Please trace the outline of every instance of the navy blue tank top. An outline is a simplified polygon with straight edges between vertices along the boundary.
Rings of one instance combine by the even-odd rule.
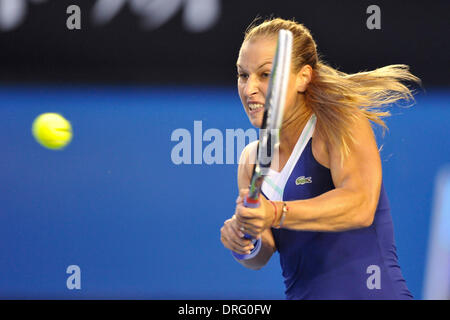
[[[286,291],[286,299],[412,299],[401,272],[396,252],[393,227],[388,198],[382,183],[378,205],[372,225],[365,228],[341,232],[313,232],[271,228],[279,255]],[[316,119],[313,115],[302,133],[290,158],[281,172],[272,171],[264,181],[262,190],[267,199],[289,201],[313,198],[335,188],[329,169],[318,163],[312,153],[312,137]]]

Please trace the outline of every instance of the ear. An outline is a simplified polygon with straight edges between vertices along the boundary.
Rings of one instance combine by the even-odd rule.
[[[312,69],[310,65],[304,65],[297,74],[296,79],[296,86],[297,92],[301,93],[305,92],[308,85],[311,80],[312,76]]]

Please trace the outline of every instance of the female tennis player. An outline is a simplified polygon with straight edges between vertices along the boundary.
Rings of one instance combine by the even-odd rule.
[[[221,241],[225,247],[239,254],[248,254],[253,247],[251,241],[244,238],[245,233],[262,240],[262,246],[257,255],[247,260],[236,260],[249,269],[259,269],[267,263],[275,251],[279,252],[287,299],[413,299],[400,270],[397,257],[389,202],[383,184],[380,156],[371,123],[387,127],[381,118],[391,115],[381,107],[403,100],[414,100],[412,90],[402,83],[406,81],[420,83],[419,79],[410,73],[407,65],[391,65],[371,71],[349,74],[333,69],[319,58],[315,42],[306,27],[294,21],[275,18],[256,25],[252,24],[246,32],[237,61],[239,96],[252,125],[261,127],[266,93],[279,30],[286,29],[293,33],[292,65],[280,138],[269,175],[264,178],[259,208],[247,208],[242,203],[247,194],[256,154],[257,142],[249,144],[242,153],[238,171],[238,186],[240,191],[234,215],[226,221],[221,229]]]

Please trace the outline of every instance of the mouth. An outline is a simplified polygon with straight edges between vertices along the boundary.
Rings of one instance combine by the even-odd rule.
[[[249,103],[248,106],[250,115],[255,115],[253,114],[259,113],[259,112],[264,110],[264,105],[260,103]]]

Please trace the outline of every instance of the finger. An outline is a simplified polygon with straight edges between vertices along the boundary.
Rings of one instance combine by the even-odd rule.
[[[246,207],[242,204],[238,204],[236,208],[235,214],[237,218],[241,221],[246,221],[246,219],[249,219],[254,217],[255,215],[255,213],[252,208],[248,208]]]
[[[236,233],[243,236],[240,238],[244,237],[244,235],[250,236],[251,238],[255,238],[254,237],[257,233],[254,227],[246,223],[245,224],[237,223],[237,226]]]
[[[244,236],[244,234],[242,230],[241,229],[242,226],[238,226],[237,222],[230,224],[230,226],[232,231],[235,235],[235,236],[239,238],[243,238]]]
[[[231,237],[233,238],[229,239],[230,241],[235,247],[240,249],[241,250],[248,250],[248,248],[252,243],[252,241],[248,239],[236,237]]]
[[[264,226],[259,219],[249,219],[251,220],[247,220],[244,224],[241,225],[244,227],[245,231],[244,233],[251,235],[254,239],[255,238],[259,237],[264,230]]]
[[[246,252],[245,248],[242,247],[237,245],[228,239],[226,238],[225,238],[221,241],[223,242],[225,247],[230,250],[240,254],[246,254]]]
[[[257,237],[259,233],[254,229],[250,227],[249,227],[245,229],[245,234],[250,236],[253,239],[257,238]]]
[[[255,215],[251,208],[247,208],[241,205],[237,205],[234,217],[235,217],[234,225],[235,223],[235,229],[238,234],[241,233],[248,234],[254,237],[260,233],[261,233],[260,227],[257,227],[261,224],[259,220]]]
[[[240,205],[236,207],[236,211],[235,215],[237,222],[239,226],[243,226],[247,229],[252,230],[255,232],[261,232],[261,229],[264,225],[264,220],[261,212],[256,209],[251,208],[247,208]]]
[[[250,252],[254,247],[253,243],[249,240],[245,240],[245,245],[241,245],[241,244],[235,242],[233,243],[232,244],[233,249],[232,250],[238,253],[243,254],[249,254]]]
[[[236,221],[236,225],[235,229],[237,234],[242,237],[245,235],[250,235],[252,236],[256,234],[257,232],[257,227],[255,227],[252,223],[248,223],[251,221],[249,220],[245,220],[239,221],[238,219],[240,218],[237,218]]]
[[[248,254],[253,249],[253,245],[250,240],[241,241],[243,240],[239,238],[235,239],[231,237],[223,236],[224,240],[224,245],[229,249],[237,253],[242,254]]]
[[[233,233],[233,237],[232,240],[238,245],[242,247],[247,247],[251,244],[251,240],[246,238],[244,238],[245,234],[245,228],[242,227],[238,228],[237,225],[231,227]]]
[[[244,232],[242,232],[241,227],[243,226],[238,226],[236,220],[234,220],[229,223],[222,229],[224,229],[223,233],[229,236],[227,237],[239,245],[244,246],[248,245],[249,240],[248,239],[244,239]]]
[[[234,229],[239,236],[243,238],[249,228],[249,227],[246,222],[247,221],[240,221],[238,217],[236,220],[236,224],[234,228]]]
[[[250,254],[252,249],[248,248],[235,248],[230,250],[232,250],[232,251],[242,255],[249,254]]]
[[[242,250],[245,254],[250,254],[251,250],[255,249],[254,248],[254,246],[252,242],[250,242],[247,246],[243,247]]]

